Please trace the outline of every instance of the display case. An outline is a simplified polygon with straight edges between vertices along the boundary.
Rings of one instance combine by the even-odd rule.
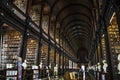
[[[2,69],[9,68],[7,67],[12,67],[17,68],[17,61],[20,47],[21,43],[22,36],[20,32],[14,29],[6,24],[3,25],[3,28],[2,39],[3,37],[2,44],[1,59],[1,65]]]
[[[39,78],[39,69],[33,69],[33,80],[38,80]]]
[[[17,69],[7,69],[5,70],[6,80],[17,80],[18,74],[17,76],[18,72]]]
[[[27,47],[26,56],[27,64],[27,68],[31,68],[33,67],[31,66],[36,64],[37,57],[38,43],[37,41],[31,38],[29,38],[27,42]]]

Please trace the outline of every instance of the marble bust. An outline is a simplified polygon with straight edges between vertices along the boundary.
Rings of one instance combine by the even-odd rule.
[[[41,65],[43,65],[42,61],[39,65],[40,69],[44,66]]]
[[[108,65],[106,61],[107,60],[103,60],[103,69],[106,74],[107,70]]]
[[[22,65],[25,70],[27,67],[27,61],[25,59]]]
[[[99,66],[97,67],[99,71],[101,71],[101,67],[100,63],[96,64]]]
[[[117,60],[118,58],[119,64],[118,62],[118,67],[117,67],[119,71],[118,74],[120,74],[120,55],[119,53]]]

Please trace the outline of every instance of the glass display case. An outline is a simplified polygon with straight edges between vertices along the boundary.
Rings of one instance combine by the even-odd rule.
[[[33,69],[33,80],[38,80],[39,78],[39,69]]]
[[[6,69],[6,74],[5,72],[6,76],[6,80],[17,80],[17,76],[18,78],[17,74],[17,72],[18,74],[17,69]]]

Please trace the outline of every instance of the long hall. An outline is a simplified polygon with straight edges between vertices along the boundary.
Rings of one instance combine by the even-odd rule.
[[[120,0],[0,0],[0,80],[120,80]]]

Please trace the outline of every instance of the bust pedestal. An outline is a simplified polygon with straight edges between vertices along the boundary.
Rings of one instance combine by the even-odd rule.
[[[109,74],[107,73],[101,73],[101,79],[99,80],[111,80],[109,78]]]

